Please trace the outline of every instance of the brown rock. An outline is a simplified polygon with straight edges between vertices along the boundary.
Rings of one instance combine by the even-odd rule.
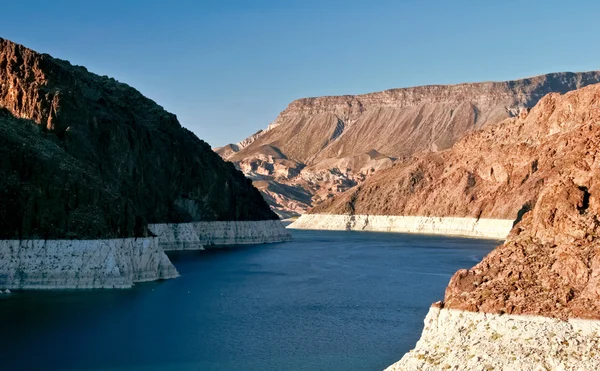
[[[85,69],[0,38],[0,135],[0,239],[25,238],[102,238],[140,236],[147,234],[146,223],[183,222],[201,220],[259,220],[276,218],[255,188],[232,164],[224,162],[209,146],[179,124],[176,117],[134,89],[111,78],[98,76]]]
[[[471,269],[458,271],[451,279],[445,294],[443,307],[492,313],[530,314],[564,318],[575,317],[600,319],[600,152],[600,83],[561,95],[549,93],[529,113],[467,135],[450,149],[441,153],[421,153],[373,176],[360,186],[314,209],[315,213],[332,213],[456,216],[468,216],[494,218],[516,218],[516,224],[504,244],[498,247]]]
[[[351,209],[357,214],[447,216],[515,219],[521,214],[534,206],[542,189],[548,184],[568,176],[579,185],[589,183],[591,169],[597,166],[596,151],[600,142],[594,122],[600,118],[598,86],[594,86],[563,95],[551,94],[541,100],[525,118],[512,118],[500,123],[469,134],[449,150],[436,153],[421,152],[406,159],[397,161],[392,168],[380,171],[361,184],[360,189],[353,189],[313,208],[311,212],[318,213],[342,214]],[[595,208],[597,203],[593,195],[586,201],[583,197],[597,184],[591,183],[586,192],[576,187],[572,190],[561,189],[570,203],[556,206],[566,211],[588,202],[586,206]],[[554,212],[554,207],[539,213],[535,223],[549,223]],[[563,230],[574,229],[572,224],[578,222],[567,218],[560,221]],[[552,192],[547,188],[546,193],[553,198]],[[379,197],[370,197],[376,193]]]
[[[258,132],[240,143],[217,149],[218,154],[233,162],[253,180],[270,183],[269,193],[263,192],[273,208],[281,215],[304,211],[363,182],[375,173],[388,168],[398,159],[401,164],[405,158],[421,151],[444,151],[472,130],[496,124],[507,118],[517,116],[525,120],[529,109],[549,92],[566,92],[593,83],[600,82],[600,72],[583,73],[558,73],[514,81],[477,83],[446,86],[426,86],[390,90],[362,95],[306,98],[292,102],[266,130]],[[473,175],[469,184],[482,179],[495,181],[499,185],[510,183],[511,164],[499,162],[488,164]],[[285,190],[304,189],[299,199]],[[277,172],[266,164],[281,166]],[[304,196],[305,192],[311,196],[307,200]],[[280,171],[286,167],[291,171]]]
[[[480,263],[467,272],[459,271],[452,278],[446,291],[445,307],[495,313],[532,314],[564,318],[579,317],[600,319],[600,298],[599,294],[600,276],[600,240],[596,239],[600,228],[597,215],[581,209],[581,200],[578,196],[579,187],[570,181],[560,181],[548,186],[547,191],[540,195],[535,208],[524,216],[521,222],[514,228],[506,242],[491,253]],[[474,281],[481,281],[481,285],[469,285]]]

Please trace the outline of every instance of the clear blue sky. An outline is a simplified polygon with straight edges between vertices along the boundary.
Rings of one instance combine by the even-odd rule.
[[[133,86],[178,116],[181,123],[214,146],[235,142],[268,125],[293,99],[309,96],[363,93],[391,88],[428,84],[445,84],[469,81],[504,80],[557,71],[600,70],[600,50],[598,46],[600,1],[508,0],[489,1],[433,0],[329,1],[325,0],[155,1],[22,0],[2,3],[1,36],[86,67],[97,74],[112,76]]]

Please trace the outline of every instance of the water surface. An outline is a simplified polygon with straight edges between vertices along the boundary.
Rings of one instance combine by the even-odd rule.
[[[499,242],[471,239],[363,232],[293,231],[294,242],[197,252],[182,252],[169,254],[182,277],[172,280],[141,284],[130,290],[115,290],[18,293],[0,297],[0,369],[5,370],[262,370],[380,370],[401,358],[418,340],[429,305],[441,298],[450,277],[457,269],[472,267]]]

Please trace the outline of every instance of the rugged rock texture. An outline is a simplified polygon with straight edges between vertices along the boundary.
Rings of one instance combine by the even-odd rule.
[[[600,369],[600,321],[593,321],[573,319],[562,321],[546,317],[530,316],[486,314],[436,308],[432,307],[425,320],[425,327],[421,338],[414,349],[409,352],[397,363],[389,367],[386,371],[435,370],[481,370],[530,371],[545,370],[593,371]]]
[[[446,291],[445,307],[492,313],[531,314],[568,318],[572,317],[600,319],[600,241],[598,237],[600,232],[600,204],[599,200],[600,188],[598,164],[594,164],[594,169],[587,173],[566,175],[564,179],[545,186],[533,211],[525,214],[522,220],[513,230],[504,245],[497,248],[480,263],[469,270],[461,270],[454,275]]]
[[[333,203],[325,210],[332,213],[458,216],[517,219],[518,223],[505,243],[470,271],[458,272],[450,283],[445,304],[452,308],[490,312],[600,318],[600,243],[596,240],[599,233],[600,156],[600,85],[594,85],[563,95],[551,94],[542,99],[527,116],[507,120],[501,124],[469,135],[445,153],[416,156],[413,161],[379,173],[364,184]]]
[[[92,74],[85,69],[34,51],[0,38],[0,288],[24,289],[131,287],[134,282],[175,277],[177,273],[148,228],[148,223],[186,223],[202,221],[208,236],[224,234],[232,240],[252,239],[257,242],[276,242],[290,239],[278,219],[248,179],[230,163],[223,161],[209,146],[179,124],[174,116],[132,88],[113,79]],[[275,227],[270,234],[262,229],[252,230],[252,220]],[[174,239],[173,244],[184,243]]]
[[[314,208],[313,213],[346,214],[447,216],[486,218],[516,219],[534,206],[543,187],[568,176],[575,178],[584,186],[582,177],[587,177],[594,168],[599,129],[594,125],[600,117],[598,102],[600,86],[594,85],[564,95],[550,94],[544,98],[528,113],[469,134],[449,150],[437,153],[419,153],[409,159],[399,162],[392,168],[379,172],[361,185],[330,201]]]
[[[538,102],[548,92],[565,92],[600,81],[600,72],[583,73],[556,73],[517,81],[464,84],[449,86],[426,86],[392,90],[355,96],[307,98],[295,101],[264,131],[256,133],[246,141],[216,149],[223,157],[232,161],[253,180],[263,182],[261,189],[274,210],[281,215],[287,216],[305,212],[309,208],[364,181],[377,171],[389,168],[396,159],[403,159],[420,151],[441,151],[447,149],[471,130],[488,126],[514,116]]]
[[[470,135],[441,157],[448,171],[439,173],[442,180],[445,173],[457,172],[453,179],[460,185],[474,178],[469,189],[461,188],[467,195],[471,189],[483,186],[474,195],[485,197],[482,192],[487,189],[491,198],[481,205],[482,214],[503,212],[505,204],[516,210],[521,200],[516,203],[510,199],[523,195],[530,201],[516,213],[517,222],[504,244],[498,247],[473,268],[459,271],[453,276],[446,290],[444,301],[430,311],[423,334],[416,348],[391,369],[416,370],[447,368],[472,370],[495,369],[597,370],[600,366],[599,338],[600,332],[600,156],[600,85],[594,85],[563,95],[551,94],[540,101],[528,116],[509,120],[498,126]],[[488,168],[487,176],[499,174],[502,182],[513,186],[495,188],[481,176]],[[486,146],[490,147],[485,159],[477,158],[477,152],[485,150]],[[422,178],[429,182],[441,182],[424,172]],[[454,162],[469,153],[473,154],[470,161]],[[472,198],[468,198],[471,208],[477,205]],[[449,204],[459,205],[459,196]]]
[[[210,247],[217,245],[230,245],[253,244],[290,241],[292,237],[279,220],[268,220],[264,221],[238,221],[204,222],[173,224],[155,224],[149,225],[149,229],[158,237],[159,245],[164,251],[181,250],[202,250],[205,246]]]
[[[129,288],[136,282],[173,278],[178,276],[177,271],[159,246],[156,238],[131,238],[127,239],[95,240],[0,240],[0,289],[77,289],[110,288]]]
[[[67,154],[60,144],[59,140],[52,135],[45,134],[43,129],[30,120],[16,119],[7,110],[1,109],[0,117],[0,239],[61,238],[109,238],[128,233],[119,233],[120,229],[134,230],[135,224],[135,215],[129,216],[120,215],[129,204],[120,198],[118,185],[110,180],[103,181],[101,174],[85,162]]]
[[[39,53],[0,38],[0,104],[5,110],[0,117],[0,239],[71,238],[115,238],[147,235],[147,223],[172,223],[197,221],[260,220],[277,218],[251,183],[232,164],[224,162],[209,146],[179,124],[175,116],[169,113],[134,89],[111,78],[98,76],[67,62]]]
[[[484,238],[503,240],[509,233],[513,225],[513,220],[496,219],[443,217],[399,216],[373,215],[339,215],[317,214],[303,214],[287,228],[294,229],[325,230],[344,230],[367,231],[426,234],[457,236]]]

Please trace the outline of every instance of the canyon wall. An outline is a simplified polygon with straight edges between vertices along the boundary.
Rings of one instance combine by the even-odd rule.
[[[249,180],[230,163],[224,161],[204,142],[179,124],[176,117],[131,87],[108,77],[95,75],[86,69],[0,38],[0,236],[4,257],[13,263],[2,262],[0,273],[5,287],[25,288],[124,287],[141,280],[173,277],[165,267],[146,268],[146,259],[172,267],[160,249],[147,256],[137,245],[124,241],[153,237],[147,225],[165,223],[268,221],[274,225],[280,222]],[[288,240],[290,235],[272,234],[267,242]],[[242,232],[241,240],[252,233],[242,228],[233,228],[228,233]],[[126,262],[128,255],[141,261]]]
[[[500,315],[496,314],[468,312],[432,307],[427,315],[422,336],[415,348],[405,355],[400,361],[386,369],[386,371],[431,370],[568,370],[576,371],[600,369],[600,321],[573,319],[565,321],[539,316]]]
[[[6,174],[2,210],[11,210],[0,215],[0,238],[61,238],[71,235],[81,238],[138,237],[147,235],[147,223],[237,220],[273,220],[277,218],[248,179],[212,151],[208,145],[179,124],[176,117],[131,87],[108,77],[95,75],[84,68],[31,50],[0,38],[0,105],[4,110],[4,119],[1,152],[9,158],[0,162],[1,170]],[[69,166],[78,166],[77,179],[67,179]],[[69,184],[64,187],[52,186],[56,177],[56,185],[65,179]],[[91,179],[79,187],[77,181],[81,176]],[[48,219],[46,211],[53,216]]]
[[[228,245],[257,244],[290,241],[292,237],[279,220],[269,220],[265,221],[238,221],[204,222],[169,224],[153,224],[148,227],[157,236],[159,245],[164,251],[183,250],[202,250],[206,246],[211,247],[217,245]]]
[[[552,92],[564,93],[600,81],[600,72],[556,73],[514,81],[474,83],[443,86],[438,85],[389,90],[370,94],[308,98],[299,99],[291,103],[265,131],[260,131],[241,143],[216,149],[222,157],[231,161],[255,182],[267,201],[278,214],[285,217],[301,214],[340,193],[362,183],[376,173],[419,152],[439,152],[447,149],[471,131],[496,124],[507,118],[514,117],[532,107],[546,94]]]
[[[445,216],[508,219],[516,220],[534,207],[542,189],[549,184],[567,177],[581,178],[594,170],[597,143],[595,122],[600,118],[600,109],[597,104],[599,85],[595,85],[563,95],[550,94],[544,98],[529,112],[495,125],[470,133],[448,150],[437,153],[419,153],[404,161],[396,163],[392,168],[381,171],[362,184],[314,208],[312,212],[316,214]]]
[[[104,288],[128,288],[137,282],[174,278],[178,276],[177,271],[158,244],[158,238],[128,238],[126,239],[91,240],[0,240],[0,288],[7,289],[81,289]]]
[[[464,210],[482,210],[481,214],[501,214],[510,205],[518,220],[505,241],[473,268],[460,270],[451,278],[443,300],[430,311],[421,339],[415,348],[390,369],[411,370],[450,368],[470,370],[491,369],[532,369],[596,370],[599,366],[600,308],[600,138],[600,85],[593,85],[563,95],[551,94],[542,99],[528,116],[509,120],[498,126],[470,135],[440,158],[446,160],[440,177],[433,178],[426,170],[421,178],[425,183],[422,188],[415,184],[415,190],[423,191],[433,183],[444,189],[444,174],[462,174],[466,182],[474,176],[475,180],[469,189],[481,187],[472,193],[464,191],[453,199],[450,193],[440,207],[459,206],[459,200],[473,200]],[[501,178],[508,186],[495,186],[477,174],[491,175],[491,169],[506,169]],[[520,203],[513,200],[517,195],[529,199],[526,208],[518,209]],[[492,197],[480,205],[473,196]],[[496,161],[498,167],[481,166],[487,161]],[[459,175],[448,175],[460,185]],[[465,162],[454,162],[463,157]]]

